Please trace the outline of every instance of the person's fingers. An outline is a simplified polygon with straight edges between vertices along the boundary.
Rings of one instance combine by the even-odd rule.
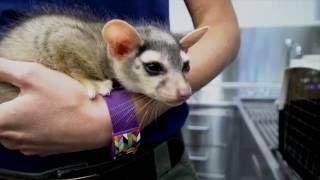
[[[39,68],[40,64],[31,62],[27,62],[10,60],[2,58],[0,58],[0,81],[9,83],[21,88],[25,85],[30,84],[28,83],[31,79],[31,78],[34,74],[36,69]]]
[[[43,149],[45,148],[42,147],[44,146],[37,147],[39,146],[28,145],[24,145],[20,147],[19,150],[21,153],[28,156],[33,155],[37,155],[43,157],[49,155],[50,155],[50,151],[49,148],[51,147]],[[39,150],[40,149],[42,150]]]
[[[30,150],[26,149],[28,150],[20,150],[21,153],[26,156],[32,156],[37,155],[41,156],[42,155],[36,152],[37,151]]]
[[[16,150],[19,148],[17,146],[10,141],[5,140],[1,140],[0,142],[2,146],[3,146],[7,149],[12,150]]]
[[[13,131],[9,131],[11,130],[4,132],[0,134],[0,143],[4,146],[9,149],[20,149],[23,145],[25,140],[25,136],[23,132]]]

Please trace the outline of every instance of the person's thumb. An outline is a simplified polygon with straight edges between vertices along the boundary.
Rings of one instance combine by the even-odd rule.
[[[4,58],[0,58],[0,82],[4,82],[9,83],[17,87],[21,88],[26,85],[28,85],[31,80],[31,76],[32,78],[34,71],[35,73],[36,66],[40,65],[36,63],[19,61],[9,60]]]

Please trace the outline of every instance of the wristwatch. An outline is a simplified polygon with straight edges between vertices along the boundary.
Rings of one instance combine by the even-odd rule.
[[[116,159],[133,154],[137,151],[140,144],[141,135],[139,126],[137,122],[135,108],[128,93],[125,89],[121,88],[117,88],[112,91],[111,94],[104,97],[108,107],[110,116],[112,123],[112,127],[113,131],[112,134],[112,141],[111,150],[113,159]]]

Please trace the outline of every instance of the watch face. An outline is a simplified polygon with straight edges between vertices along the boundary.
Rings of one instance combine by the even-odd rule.
[[[320,146],[319,142],[320,136],[320,71],[304,68],[298,68],[289,70],[288,79],[288,86],[285,105],[283,110],[280,112],[279,127],[279,148],[284,158],[289,164],[292,167],[296,170],[303,179],[314,179],[320,176]]]

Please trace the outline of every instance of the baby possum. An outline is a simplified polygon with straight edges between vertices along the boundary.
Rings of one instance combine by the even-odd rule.
[[[178,40],[171,34],[157,27],[149,25],[134,26],[122,20],[115,19],[111,20],[106,23],[84,20],[66,15],[52,15],[48,14],[34,17],[27,20],[11,30],[6,35],[0,42],[0,57],[6,58],[11,60],[26,61],[32,61],[40,63],[50,68],[64,73],[79,81],[86,89],[90,98],[94,98],[97,94],[108,95],[112,89],[112,79],[116,80],[130,92],[140,93],[161,102],[171,105],[176,105],[181,103],[187,99],[191,94],[191,89],[186,79],[185,74],[189,69],[189,63],[186,55],[187,49],[194,44],[204,35],[208,28],[204,27],[195,30]],[[0,83],[0,103],[15,98],[19,92],[17,88],[5,83]]]

